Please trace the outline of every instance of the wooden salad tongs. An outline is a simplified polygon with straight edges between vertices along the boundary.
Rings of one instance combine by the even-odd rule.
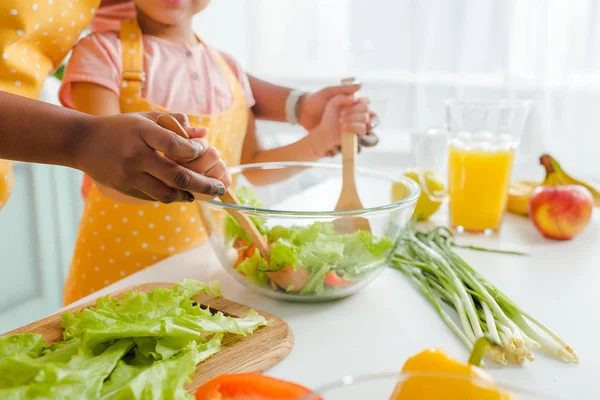
[[[259,251],[261,255],[268,263],[270,259],[270,249],[268,243],[248,216],[235,209],[225,205],[225,209],[234,219],[248,235]],[[172,131],[182,137],[189,139],[189,136],[185,130],[175,118],[168,114],[161,114],[157,119],[157,124],[164,128]],[[230,188],[224,194],[220,196],[221,202],[238,206],[242,205],[237,197]],[[205,200],[210,200],[213,198],[207,195],[194,193],[196,200],[196,204],[200,217],[204,219],[204,214],[205,210],[200,201]]]
[[[341,138],[342,168],[342,189],[336,206],[335,211],[359,210],[365,209],[359,197],[356,182],[356,157],[358,150],[358,137],[356,133],[352,132],[343,132]],[[338,233],[352,233],[359,230],[371,231],[369,222],[365,217],[349,216],[337,219],[333,221],[335,229]],[[341,85],[346,85],[355,84],[356,78],[346,78],[341,81]]]

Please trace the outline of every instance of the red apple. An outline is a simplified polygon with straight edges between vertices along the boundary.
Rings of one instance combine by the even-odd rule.
[[[594,200],[589,190],[582,186],[576,185],[565,185],[563,186],[541,186],[535,189],[529,201],[529,215],[537,229],[547,238],[558,240],[568,240],[581,233],[591,220],[592,212],[594,205]]]

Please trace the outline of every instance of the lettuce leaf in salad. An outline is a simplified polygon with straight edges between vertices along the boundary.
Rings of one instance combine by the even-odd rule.
[[[363,231],[358,231],[350,235],[347,235],[345,239],[344,252],[344,258],[334,267],[337,273],[346,280],[360,280],[373,271],[381,267],[394,246],[392,239],[386,236],[379,239],[369,232]]]
[[[393,241],[388,237],[378,238],[370,232],[358,231],[351,234],[336,234],[333,224],[318,222],[307,227],[288,227],[276,226],[269,233],[269,241],[274,242],[271,257],[271,265],[274,270],[280,269],[281,264],[301,265],[310,269],[328,265],[337,270],[353,269],[358,266],[379,260],[385,259],[393,247]]]
[[[238,238],[242,238],[250,242],[250,239],[246,233],[232,217],[228,213],[224,220],[224,232],[225,236],[228,240],[232,241]],[[263,205],[258,198],[255,192],[250,187],[242,187],[236,190],[236,194],[241,203],[242,204],[249,207],[259,208],[263,208]],[[265,218],[254,216],[250,216],[250,218],[261,234],[265,234],[267,231],[267,224]]]
[[[267,264],[264,258],[263,259],[259,252],[255,252],[255,254],[251,257],[246,258],[244,261],[237,266],[236,270],[243,275],[257,286],[266,286],[270,280],[266,274],[267,268]]]
[[[299,248],[286,239],[281,238],[271,245],[271,250],[269,271],[278,271],[282,269],[287,265],[292,265],[293,269],[297,268],[299,252]]]
[[[325,290],[325,283],[324,285],[325,276],[331,271],[331,267],[327,265],[323,265],[316,268],[312,268],[310,272],[310,276],[308,281],[300,291],[300,295],[313,294],[322,294]]]

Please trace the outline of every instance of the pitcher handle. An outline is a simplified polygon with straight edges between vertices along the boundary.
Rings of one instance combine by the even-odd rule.
[[[416,137],[415,155],[419,181],[421,187],[424,193],[433,201],[444,201],[447,197],[447,192],[443,191],[432,191],[428,186],[425,174],[429,171],[444,176],[443,172],[447,164],[447,152],[450,134],[447,128],[443,126],[434,126],[419,134]]]

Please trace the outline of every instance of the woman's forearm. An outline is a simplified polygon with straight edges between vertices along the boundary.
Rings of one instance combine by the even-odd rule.
[[[286,101],[292,89],[276,85],[262,80],[248,74],[248,76],[252,92],[256,102],[253,108],[254,113],[257,119],[281,122],[287,122],[285,106]]]
[[[75,167],[75,150],[78,140],[82,137],[87,125],[88,116],[75,111],[0,91],[0,158],[11,160],[60,165],[71,167]]]

